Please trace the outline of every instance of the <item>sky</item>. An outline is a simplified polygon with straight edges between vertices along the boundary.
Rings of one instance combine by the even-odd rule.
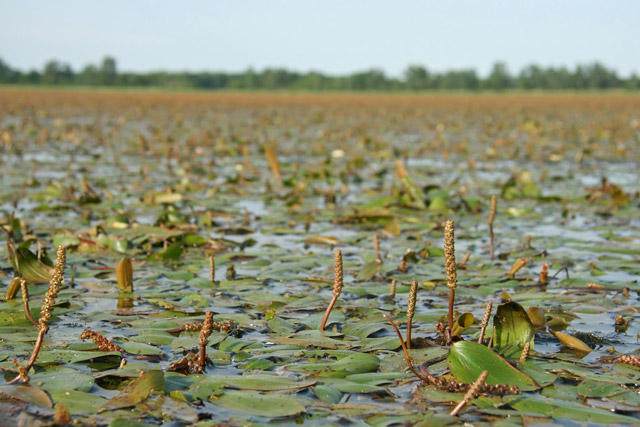
[[[640,73],[640,0],[597,1],[587,0],[464,0],[458,1],[378,0],[235,0],[229,1],[185,0],[179,2],[163,0],[54,0],[0,0],[0,57],[12,67],[24,70],[42,67],[47,60],[54,58],[69,63],[76,72],[89,63],[98,64],[105,55],[115,56],[120,70],[141,72],[162,70],[175,71],[241,71],[251,67],[258,70],[268,67],[280,67],[303,72],[314,70],[332,74],[344,74],[378,67],[390,76],[400,76],[409,64],[420,64],[433,71],[473,68],[485,76],[497,60],[506,62],[510,71],[515,72],[530,64],[569,67],[599,61],[626,77],[632,72]]]

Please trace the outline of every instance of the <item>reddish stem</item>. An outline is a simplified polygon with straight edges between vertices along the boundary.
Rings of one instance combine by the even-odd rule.
[[[325,327],[331,312],[331,311],[335,304],[337,300],[339,295],[334,295],[329,303],[329,304],[325,313],[321,324],[319,330],[323,331]]]

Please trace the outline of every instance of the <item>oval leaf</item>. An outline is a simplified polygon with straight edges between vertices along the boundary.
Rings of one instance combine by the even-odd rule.
[[[534,329],[533,325],[527,313],[521,305],[513,301],[511,301],[498,306],[496,314],[494,317],[494,326],[493,337],[494,347],[498,353],[506,352],[506,356],[512,358],[519,358],[523,348],[528,341],[533,349]]]
[[[118,286],[121,292],[133,292],[133,272],[131,260],[130,258],[122,258],[118,263],[116,269],[116,274],[117,278]]]
[[[305,244],[315,244],[331,246],[335,246],[341,244],[341,241],[337,238],[332,236],[324,235],[319,235],[317,236],[313,236],[306,239],[304,241]]]
[[[559,332],[551,331],[554,336],[560,341],[563,346],[582,352],[587,353],[591,352],[593,350],[589,346],[579,339],[567,334]]]
[[[538,389],[539,385],[530,377],[516,369],[505,360],[489,348],[475,342],[459,341],[452,345],[447,356],[447,360],[451,374],[459,380],[463,382],[470,383],[476,380],[484,370],[489,370],[489,375],[486,380],[487,384],[495,385],[500,384],[506,384],[510,386],[516,386],[525,391]]]
[[[282,417],[295,415],[305,412],[305,407],[300,403],[288,395],[274,394],[263,394],[256,391],[250,391],[230,390],[225,392],[222,396],[211,399],[211,402],[224,408],[248,414],[270,417]]]
[[[16,267],[21,276],[26,280],[28,284],[41,283],[48,283],[51,279],[54,269],[41,262],[29,249],[23,248],[17,248],[15,256]]]

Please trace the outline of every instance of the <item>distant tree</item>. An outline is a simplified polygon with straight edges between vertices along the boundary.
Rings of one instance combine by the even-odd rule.
[[[101,83],[101,79],[100,72],[96,66],[89,64],[77,75],[77,80],[79,84],[86,85],[97,85]]]
[[[21,77],[20,82],[27,84],[34,85],[41,84],[42,82],[42,77],[40,73],[36,70],[32,70],[27,73],[23,74]]]
[[[64,84],[68,84],[72,83],[74,75],[72,70],[69,64],[60,62],[56,60],[49,60],[45,65],[44,70],[42,76],[42,83],[52,85]]]
[[[496,62],[493,66],[492,70],[490,74],[485,83],[486,88],[499,91],[502,91],[512,87],[512,79],[508,72],[506,64],[502,62]]]
[[[0,83],[9,83],[11,78],[12,71],[8,64],[6,64],[0,57]]]
[[[605,89],[619,86],[619,80],[615,72],[608,69],[600,63],[596,62],[584,68],[585,74],[585,78],[587,83],[587,87],[591,89]]]
[[[633,73],[629,78],[627,81],[626,88],[630,90],[636,90],[640,89],[640,77],[635,73]]]
[[[438,80],[438,88],[449,90],[478,90],[480,82],[474,70],[459,70],[457,71],[450,71],[442,74]]]
[[[429,73],[425,67],[417,65],[410,65],[405,72],[405,79],[406,85],[408,89],[414,91],[418,91],[425,90],[429,88]]]
[[[108,56],[103,59],[102,64],[100,71],[100,76],[101,84],[109,86],[116,84],[117,78],[117,66],[115,58]]]

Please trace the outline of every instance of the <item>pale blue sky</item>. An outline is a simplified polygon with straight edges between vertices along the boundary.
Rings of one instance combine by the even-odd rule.
[[[20,69],[39,68],[50,58],[68,61],[76,71],[88,63],[97,63],[106,54],[116,56],[120,69],[129,71],[172,70],[205,70],[238,71],[248,68],[281,67],[299,71],[317,70],[337,74],[372,68],[381,68],[390,75],[399,76],[408,64],[422,64],[435,71],[472,66],[485,75],[496,60],[505,60],[512,72],[528,64],[573,66],[597,60],[618,70],[623,77],[640,70],[640,1],[542,0],[393,1],[331,0],[316,1],[246,0],[215,1],[115,0],[104,1],[34,0],[0,0],[0,59]]]

